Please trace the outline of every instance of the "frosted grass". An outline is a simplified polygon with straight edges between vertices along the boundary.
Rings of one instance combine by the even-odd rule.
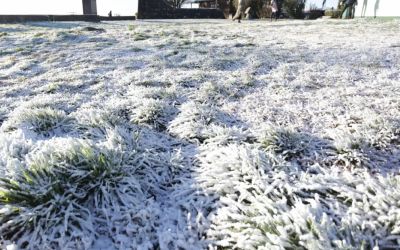
[[[359,20],[278,21],[248,21],[239,25],[228,20],[105,22],[98,24],[76,23],[33,23],[0,25],[0,246],[8,249],[398,249],[400,245],[400,147],[400,79],[399,20]],[[89,24],[98,30],[88,29]]]

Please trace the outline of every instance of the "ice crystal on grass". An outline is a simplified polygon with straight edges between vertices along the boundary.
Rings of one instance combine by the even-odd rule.
[[[0,248],[23,249],[333,249],[398,249],[400,245],[399,192],[400,138],[398,85],[400,74],[398,20],[360,20],[346,22],[335,20],[304,21],[283,20],[278,23],[261,21],[244,22],[240,25],[224,20],[167,20],[137,21],[134,25],[124,22],[91,24],[91,29],[84,23],[45,22],[21,24],[0,24],[0,127]]]
[[[309,167],[316,164],[326,165],[331,166],[337,152],[331,141],[324,138],[320,138],[317,136],[309,133],[299,132],[292,128],[285,129],[271,126],[261,130],[261,135],[258,136],[258,143],[260,144],[260,148],[269,154],[283,159],[283,160],[295,162],[303,167]]]
[[[133,40],[136,41],[141,41],[146,40],[150,38],[151,38],[151,37],[145,34],[139,33],[135,33],[134,36]]]
[[[11,178],[15,174],[24,169],[24,161],[25,157],[32,149],[33,143],[23,138],[23,134],[22,133],[15,136],[10,136],[6,134],[0,135],[0,155],[2,156],[0,159],[0,164],[2,167],[0,170],[0,174],[1,178]]]
[[[105,110],[97,109],[84,109],[70,115],[74,116],[77,122],[76,126],[79,133],[83,135],[83,137],[92,139],[99,138],[104,138],[107,132],[108,128],[123,124],[124,122],[124,117],[120,116],[116,113]]]
[[[241,94],[240,86],[236,86],[239,84],[237,83],[232,83],[228,82],[224,84],[218,84],[210,82],[205,82],[207,83],[202,84],[199,90],[196,94],[196,96],[193,96],[193,99],[201,101],[214,102],[222,102],[229,98],[230,99],[235,99],[241,97],[242,93]]]
[[[398,238],[395,230],[397,222],[392,221],[395,217],[379,215],[382,211],[387,211],[394,216],[397,205],[389,201],[385,194],[393,192],[381,189],[382,185],[381,181],[389,181],[394,189],[398,184],[398,178],[393,176],[388,179],[381,177],[377,179],[365,172],[361,172],[353,174],[341,174],[335,169],[330,176],[325,169],[319,169],[317,174],[310,174],[303,172],[291,165],[279,165],[260,151],[247,146],[228,145],[212,152],[206,149],[200,156],[200,164],[198,181],[203,188],[210,192],[216,192],[219,196],[219,208],[211,215],[212,224],[207,234],[220,247],[244,249],[279,249],[284,248],[307,249],[319,249],[352,248],[363,245],[365,249],[374,247],[377,243],[383,247],[389,247],[397,244]],[[379,217],[391,225],[387,228],[375,227]],[[362,184],[355,180],[361,177],[365,180]],[[378,213],[374,206],[382,206]],[[379,244],[372,239],[379,237]],[[360,206],[359,202],[363,203],[367,206]],[[361,216],[368,221],[360,220]],[[368,213],[367,217],[363,216]]]
[[[221,145],[226,145],[232,143],[243,143],[247,142],[250,143],[255,141],[255,137],[245,128],[233,126],[233,127],[220,126],[216,125],[210,125],[209,130],[207,134],[208,139],[206,139],[204,143],[208,144]]]
[[[210,105],[197,103],[192,101],[191,102],[185,103],[180,107],[180,112],[177,116],[170,124],[168,130],[173,134],[180,138],[197,141],[201,142],[213,136],[214,133],[211,130],[211,125],[224,126],[228,127],[234,125],[236,121],[234,118]]]
[[[3,126],[5,131],[12,131],[18,129],[24,129],[29,130],[41,135],[48,136],[53,135],[56,133],[65,133],[70,131],[72,127],[73,120],[69,117],[62,111],[49,108],[38,108],[36,109],[31,109],[23,110],[14,114]]]
[[[162,114],[162,104],[159,102],[150,102],[142,105],[141,105],[140,109],[136,110],[136,112],[132,120],[137,123],[140,124],[151,124],[156,122],[157,118],[161,116]]]
[[[128,247],[140,245],[149,247],[153,245],[155,240],[151,235],[156,225],[147,223],[151,220],[158,220],[150,214],[149,209],[157,209],[151,197],[156,193],[160,191],[158,186],[167,176],[161,172],[168,172],[168,162],[162,155],[158,156],[138,147],[135,137],[120,129],[107,144],[97,145],[86,141],[67,139],[54,139],[43,144],[43,149],[30,155],[27,160],[26,167],[12,175],[10,179],[2,178],[0,182],[0,204],[2,208],[0,213],[1,225],[0,229],[3,240],[13,240],[21,246],[32,248],[43,246],[51,248],[68,247],[89,248],[99,233],[106,235],[114,239],[114,243],[118,244],[122,237],[131,237],[131,243],[121,242],[122,246]]]
[[[265,150],[273,152],[277,154],[281,154],[285,160],[290,160],[297,157],[301,157],[305,154],[309,154],[311,150],[310,145],[311,147],[312,140],[309,136],[302,134],[297,133],[299,132],[288,130],[279,129],[275,130],[267,130],[264,138],[261,139],[261,145]]]
[[[1,214],[1,234],[4,238],[15,240],[21,245],[27,245],[31,248],[39,247],[41,243],[50,248],[54,244],[61,244],[56,239],[65,240],[69,239],[73,241],[77,240],[76,229],[82,230],[81,236],[86,235],[94,235],[93,219],[87,203],[94,199],[101,205],[108,196],[116,195],[109,192],[116,188],[124,177],[121,166],[122,161],[121,156],[113,152],[102,151],[89,144],[74,142],[69,142],[68,148],[62,151],[50,151],[35,155],[24,170],[9,179],[1,179],[0,184],[1,188],[0,203],[5,205]],[[90,246],[90,242],[81,242],[82,246]],[[51,234],[54,238],[48,241]]]
[[[141,125],[146,125],[152,127],[158,131],[162,131],[166,129],[169,123],[173,118],[176,114],[176,108],[172,105],[167,105],[166,101],[162,101],[151,99],[145,99],[144,101],[139,103],[135,105],[136,107],[132,110],[132,114],[131,121],[136,124]]]

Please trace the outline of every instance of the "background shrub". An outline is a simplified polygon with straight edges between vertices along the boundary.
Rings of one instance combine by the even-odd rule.
[[[335,9],[331,9],[329,10],[325,10],[325,16],[329,16],[333,18],[340,18],[341,10]]]
[[[306,0],[285,0],[283,4],[283,9],[286,11],[290,18],[299,19],[303,19],[304,17],[304,12]]]

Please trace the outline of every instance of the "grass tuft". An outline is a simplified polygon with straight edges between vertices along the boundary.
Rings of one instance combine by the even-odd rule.
[[[301,157],[305,154],[307,154],[310,148],[310,145],[312,142],[311,138],[306,134],[302,134],[292,130],[278,129],[270,129],[272,130],[267,130],[264,136],[261,140],[261,146],[264,150],[278,154],[282,156],[286,160],[291,160],[295,158]]]
[[[17,174],[11,179],[0,178],[0,204],[5,207],[0,212],[0,234],[7,239],[16,240],[40,229],[42,233],[49,233],[64,225],[63,233],[72,236],[76,226],[87,232],[92,230],[90,215],[87,209],[82,209],[95,195],[99,201],[110,195],[104,187],[116,186],[126,174],[122,170],[122,156],[116,152],[102,149],[87,143],[74,143],[65,150],[56,150],[37,155],[28,165],[26,169]],[[43,237],[34,234],[30,237]],[[82,223],[88,219],[87,223]],[[64,224],[67,219],[68,223]]]
[[[73,124],[73,119],[66,115],[64,111],[52,109],[53,108],[36,108],[32,109],[24,109],[17,113],[5,122],[6,131],[12,131],[18,129],[26,129],[34,132],[41,135],[48,136],[55,135],[57,131],[62,132],[68,132],[72,130]]]

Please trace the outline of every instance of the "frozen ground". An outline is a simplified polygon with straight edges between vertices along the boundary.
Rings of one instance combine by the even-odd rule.
[[[249,21],[239,25],[227,20],[209,21],[162,21],[101,23],[47,23],[0,25],[0,241],[3,247],[37,249],[370,249],[400,249],[400,20],[361,20],[281,21],[277,22]]]

